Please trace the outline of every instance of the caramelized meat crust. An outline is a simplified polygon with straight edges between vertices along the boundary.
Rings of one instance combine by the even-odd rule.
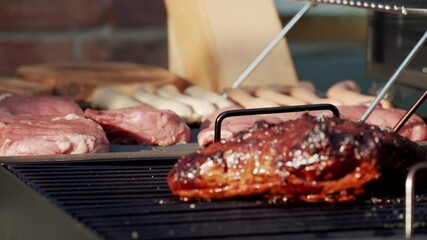
[[[250,129],[240,132],[230,139],[215,143],[195,153],[182,157],[169,172],[167,180],[172,193],[179,196],[184,200],[191,199],[218,199],[245,196],[261,195],[268,198],[314,202],[341,202],[354,200],[362,194],[390,194],[403,187],[405,177],[411,165],[426,159],[426,151],[416,143],[400,136],[389,130],[366,124],[337,118],[313,117],[305,113],[301,118],[276,124],[258,122]]]

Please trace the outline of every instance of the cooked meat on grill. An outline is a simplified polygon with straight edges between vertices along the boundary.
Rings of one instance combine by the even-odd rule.
[[[299,119],[273,124],[258,122],[252,128],[238,133],[235,137],[215,143],[195,153],[182,157],[169,172],[167,179],[171,191],[183,199],[217,199],[244,196],[262,195],[268,198],[313,202],[341,202],[353,200],[363,194],[396,193],[403,188],[405,176],[410,166],[418,162],[426,160],[426,151],[417,144],[390,131],[371,125],[335,118],[315,117],[305,114]]]
[[[0,108],[5,110],[14,115],[23,115],[21,114],[36,116],[48,115],[61,116],[65,116],[69,114],[73,114],[83,116],[83,112],[79,106],[74,102],[64,97],[44,96],[30,96],[7,94],[2,94],[0,97]]]
[[[180,143],[185,143],[189,141],[191,136],[190,130],[182,118],[171,111],[165,110],[158,110],[151,107],[141,105],[134,107],[112,110],[101,110],[85,109],[85,117],[93,120],[97,122],[102,126],[111,142],[148,144],[153,145],[167,146]]]
[[[63,154],[78,154],[89,153],[108,152],[109,148],[109,143],[103,130],[100,125],[93,121],[73,114],[65,116],[44,116],[16,115],[4,116],[0,117],[0,156],[21,156],[40,155]]]

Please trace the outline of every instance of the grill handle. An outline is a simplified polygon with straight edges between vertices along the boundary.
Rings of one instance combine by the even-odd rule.
[[[216,119],[215,123],[214,142],[218,142],[221,137],[221,125],[224,119],[229,118],[227,117],[244,116],[264,114],[289,113],[293,112],[312,111],[325,110],[329,110],[333,113],[335,117],[340,117],[339,111],[337,107],[331,104],[309,104],[311,105],[287,106],[277,107],[263,108],[245,109],[241,109],[225,111],[219,114]]]
[[[410,239],[413,237],[414,223],[414,208],[415,206],[414,201],[415,195],[414,197],[415,185],[415,176],[418,171],[422,169],[427,169],[427,163],[419,163],[411,167],[411,168],[408,173],[405,184],[405,235],[406,239]]]

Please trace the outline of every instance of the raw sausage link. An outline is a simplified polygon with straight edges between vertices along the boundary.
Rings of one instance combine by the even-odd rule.
[[[212,104],[208,102],[201,99],[194,98],[180,93],[177,87],[171,84],[169,84],[161,87],[157,90],[157,94],[162,97],[170,99],[184,103],[188,105],[193,109],[195,113],[202,117],[206,116],[212,113],[216,110],[216,107]]]
[[[279,106],[278,104],[272,101],[266,99],[254,97],[245,91],[241,89],[229,89],[227,92],[229,98],[231,99],[245,108],[258,108],[271,107],[275,107]]]
[[[275,102],[281,105],[289,106],[296,105],[302,105],[307,104],[305,101],[295,98],[289,95],[283,94],[272,89],[267,87],[260,87],[262,88],[258,88],[255,92],[255,95],[258,97],[270,100]]]
[[[338,106],[342,105],[342,102],[338,100],[334,99],[325,98],[321,98],[315,94],[314,86],[309,82],[303,81],[296,86],[291,88],[290,92],[291,96],[307,102],[312,104],[325,103],[329,103]]]
[[[354,81],[350,80],[345,80],[337,83],[333,85],[328,89],[327,94],[328,98],[335,99],[341,101],[346,105],[357,105],[368,104],[374,100],[376,96],[371,96],[362,94],[358,85]],[[390,101],[383,99],[380,103],[383,108],[392,108],[392,105]]]
[[[184,90],[184,93],[190,96],[197,98],[202,99],[214,104],[219,108],[223,108],[233,106],[234,104],[220,95],[216,93],[197,86],[190,86]]]
[[[157,95],[151,93],[143,88],[137,88],[133,93],[133,97],[140,101],[157,109],[163,109],[170,110],[174,112],[181,117],[188,123],[193,123],[197,120],[191,107],[183,103],[179,102],[169,99],[161,97]]]
[[[95,108],[104,110],[108,110],[124,108],[136,106],[140,105],[144,105],[142,103],[133,98],[123,94],[111,88],[99,88],[93,93],[92,102],[92,107]]]

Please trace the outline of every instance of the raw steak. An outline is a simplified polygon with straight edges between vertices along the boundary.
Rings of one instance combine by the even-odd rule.
[[[289,120],[300,117],[303,113],[290,113],[288,114],[258,115],[233,117],[227,118],[222,122],[221,127],[221,138],[230,138],[236,133],[249,128],[256,122],[262,120],[271,123],[278,123],[282,121],[286,116]],[[204,119],[201,125],[200,130],[197,136],[199,146],[206,146],[213,142],[214,138],[215,128],[215,120],[219,114],[225,111],[231,110],[242,109],[242,108],[235,106],[220,109],[215,112]]]
[[[76,154],[91,153],[108,152],[109,148],[109,143],[104,132],[99,124],[91,120],[70,113],[69,115],[61,117],[20,115],[0,116],[0,156],[17,156],[40,155],[63,154]]]
[[[228,138],[242,130],[247,129],[252,126],[255,121],[264,120],[268,122],[275,123],[279,119],[282,121],[286,121],[296,119],[302,116],[303,112],[297,112],[291,113],[274,114],[266,116],[259,116],[237,117],[228,118],[223,122],[221,130],[221,138]],[[393,128],[405,113],[405,110],[394,108],[390,109],[376,108],[373,112],[366,122],[366,123],[382,127]],[[413,141],[422,141],[427,140],[427,127],[422,118],[414,114],[402,128],[399,132],[399,134]],[[220,109],[220,110],[207,117],[202,123],[200,131],[197,137],[200,146],[206,146],[213,142],[214,134],[214,126],[216,117],[222,112],[228,110],[237,109],[239,108],[234,108]],[[341,118],[357,121],[367,109],[367,107],[362,105],[358,106],[338,106]],[[310,114],[315,116],[324,115],[330,116],[332,115],[330,111],[319,111],[315,112],[310,112]]]
[[[386,109],[380,108],[376,108],[369,117],[366,121],[366,123],[378,126],[384,126],[389,128],[393,128],[404,115],[407,111],[400,109],[396,108]],[[399,132],[400,135],[408,138],[413,141],[420,141],[427,140],[427,126],[422,118],[415,114],[413,114],[401,129]],[[357,121],[367,109],[367,106],[340,106],[339,109],[342,118]]]
[[[70,114],[74,114],[79,116],[83,116],[83,112],[79,106],[72,101],[62,97],[46,96],[30,96],[7,94],[2,94],[0,97],[0,105],[1,113],[4,113],[6,111],[13,115],[23,115],[42,116],[46,115],[63,116]]]
[[[154,145],[167,146],[180,143],[186,143],[190,141],[191,134],[189,128],[186,124],[183,119],[171,111],[165,110],[158,110],[151,107],[143,106],[134,107],[112,110],[104,110],[100,111],[91,109],[85,109],[85,115],[87,118],[92,119],[100,124],[103,128],[112,142],[127,143],[134,143]]]

